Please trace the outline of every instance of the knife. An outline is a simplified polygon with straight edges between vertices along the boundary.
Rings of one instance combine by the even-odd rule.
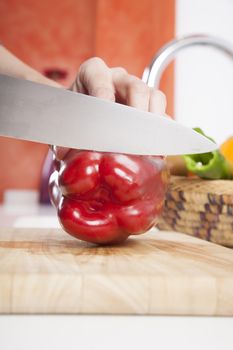
[[[67,90],[48,86],[0,74],[0,135],[13,138],[72,148],[111,152],[147,155],[170,155],[204,153],[216,149],[217,145],[190,128],[186,127],[171,119],[166,117],[102,99],[85,95]]]

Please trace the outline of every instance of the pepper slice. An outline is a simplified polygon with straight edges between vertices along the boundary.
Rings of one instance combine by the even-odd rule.
[[[191,155],[185,155],[184,158],[188,170],[202,178],[207,179],[233,179],[233,167],[230,162],[227,161],[221,153],[217,150],[206,153]],[[194,128],[194,130],[200,133],[208,138],[213,141],[213,139],[205,135],[203,131],[199,128]]]

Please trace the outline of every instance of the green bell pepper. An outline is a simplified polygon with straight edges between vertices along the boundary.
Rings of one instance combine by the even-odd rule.
[[[188,170],[202,178],[209,179],[233,179],[233,169],[232,165],[228,162],[218,150],[214,150],[216,151],[206,153],[190,155],[184,155],[184,159]],[[211,140],[214,141],[213,139],[205,135],[203,131],[199,128],[194,128],[194,130],[205,136]]]

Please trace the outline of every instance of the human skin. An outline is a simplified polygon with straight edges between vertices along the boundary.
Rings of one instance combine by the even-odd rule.
[[[123,68],[119,67],[109,68],[101,58],[94,57],[87,60],[80,66],[75,79],[70,88],[72,91],[90,95],[131,106],[146,111],[159,114],[165,114],[166,102],[166,98],[162,92],[149,87],[137,77],[130,74]],[[65,88],[56,82],[45,77],[40,73],[21,61],[4,47],[0,45],[0,74],[4,74],[52,86],[56,88]],[[126,239],[129,234],[135,234],[139,232],[143,232],[151,226],[154,222],[152,217],[157,217],[158,212],[156,208],[150,204],[156,200],[156,196],[143,204],[143,210],[140,206],[142,205],[137,203],[137,212],[141,210],[146,212],[145,208],[149,208],[147,214],[143,213],[147,220],[141,220],[141,226],[138,224],[136,229],[129,228],[109,230],[107,226],[108,235],[112,232],[112,237],[107,237],[105,240],[97,238],[95,243],[104,243],[115,242]],[[59,163],[65,161],[71,150],[63,147],[56,147],[55,144],[52,148],[55,158],[55,162]],[[118,211],[123,213],[117,215],[119,216],[118,221],[130,221],[129,209],[124,208],[124,213],[122,207]],[[145,159],[140,166],[142,170],[150,163]],[[158,173],[155,168],[151,173],[151,180]],[[77,157],[80,150],[72,150],[74,158]],[[62,214],[64,210],[59,209],[58,216],[63,217],[67,216]],[[115,203],[114,212],[117,211]],[[140,160],[134,160],[135,164]],[[114,206],[111,202],[108,206]],[[135,181],[137,174],[134,174]],[[160,201],[161,203],[163,195],[161,196]],[[141,200],[140,195],[137,200]],[[115,226],[111,223],[111,227]],[[91,237],[90,241],[94,241]],[[114,159],[114,154],[111,159]],[[143,183],[140,187],[143,188]],[[125,216],[126,219],[121,219]]]
[[[80,67],[70,89],[74,91],[105,99],[131,106],[139,109],[159,114],[165,114],[166,104],[166,97],[161,91],[150,88],[139,78],[128,73],[124,68],[120,67],[110,68],[101,58],[93,57],[83,62]],[[0,45],[0,74],[4,74],[18,78],[29,80],[39,83],[59,88],[65,88],[53,80],[47,78],[31,67],[23,62],[8,50],[4,46]],[[69,149],[61,147],[54,147],[53,149],[56,159],[62,160],[69,150]]]

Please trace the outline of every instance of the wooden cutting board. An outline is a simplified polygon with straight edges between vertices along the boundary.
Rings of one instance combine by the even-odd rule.
[[[171,315],[233,315],[233,250],[189,236],[175,232],[161,232],[154,230],[147,234],[131,238],[124,244],[116,246],[100,247],[76,240],[58,229],[0,229],[0,313],[70,313],[87,314],[91,313],[110,314],[148,314]]]

